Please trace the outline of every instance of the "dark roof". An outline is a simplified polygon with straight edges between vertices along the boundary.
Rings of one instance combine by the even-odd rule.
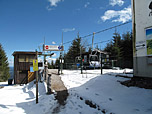
[[[36,52],[32,51],[34,52],[22,51],[14,51],[13,55],[12,53],[13,57],[15,55],[36,55]],[[42,52],[38,52],[38,55],[42,55]]]

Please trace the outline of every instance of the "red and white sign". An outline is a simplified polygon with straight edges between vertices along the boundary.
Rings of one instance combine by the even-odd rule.
[[[47,51],[63,51],[64,49],[64,47],[62,46],[50,45],[44,45],[44,49],[42,50]]]
[[[48,50],[49,48],[49,46],[47,45],[45,45],[45,49]]]

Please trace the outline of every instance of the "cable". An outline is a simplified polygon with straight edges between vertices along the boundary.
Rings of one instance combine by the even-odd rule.
[[[111,29],[122,26],[126,24],[131,23],[133,21],[128,21],[128,22],[114,26],[110,27],[111,28],[104,29],[100,31],[95,32],[84,36],[79,38],[83,39],[87,37],[92,36],[94,34],[98,34],[102,32],[104,32]],[[73,41],[73,40],[69,41],[68,41],[62,44],[67,44]]]
[[[93,43],[96,44],[103,43],[111,41],[113,39],[109,40],[99,42]],[[89,45],[85,45],[88,46],[93,45],[91,44],[87,44]]]

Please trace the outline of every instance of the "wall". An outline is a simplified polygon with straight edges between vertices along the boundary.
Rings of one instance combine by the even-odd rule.
[[[151,77],[152,79],[152,53],[151,55],[147,54],[147,45],[146,40],[147,42],[146,30],[150,28],[152,28],[152,15],[150,16],[151,9],[149,9],[149,6],[152,1],[152,0],[132,0],[132,4],[133,22],[133,29],[135,33],[134,36],[135,38],[133,44],[134,42],[134,76],[141,77]],[[134,7],[133,5],[134,2]],[[135,30],[134,28],[135,26]]]

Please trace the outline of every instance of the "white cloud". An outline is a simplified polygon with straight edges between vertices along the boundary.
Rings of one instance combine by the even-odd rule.
[[[56,44],[57,43],[53,41],[52,44]]]
[[[107,10],[104,14],[104,16],[101,16],[101,19],[104,21],[108,20],[113,19],[112,22],[120,22],[124,23],[132,19],[131,6],[130,6],[126,8],[124,8],[124,9],[119,11],[111,10]]]
[[[61,30],[64,32],[68,32],[75,31],[75,28],[65,28]]]
[[[84,5],[84,9],[85,8],[89,7],[87,6],[91,4],[88,2]]]
[[[110,0],[109,3],[109,4],[113,6],[117,5],[121,6],[125,3],[124,2],[123,0]]]
[[[56,8],[57,4],[58,3],[62,1],[64,0],[47,0],[50,2],[50,6],[55,6]]]

